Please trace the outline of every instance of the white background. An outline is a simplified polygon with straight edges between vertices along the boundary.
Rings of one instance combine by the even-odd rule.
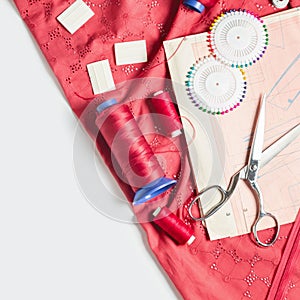
[[[116,222],[98,213],[88,202],[82,194],[77,183],[73,165],[73,143],[76,125],[76,121],[54,77],[11,0],[0,0],[0,7],[0,138],[0,260],[0,299],[6,300],[89,299],[144,299],[179,299],[178,295],[150,252],[143,241],[145,235],[137,226]]]

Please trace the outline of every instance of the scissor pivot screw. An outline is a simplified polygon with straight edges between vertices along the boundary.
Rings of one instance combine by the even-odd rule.
[[[250,167],[251,172],[252,171],[256,171],[258,168],[259,167],[255,164],[252,164]]]

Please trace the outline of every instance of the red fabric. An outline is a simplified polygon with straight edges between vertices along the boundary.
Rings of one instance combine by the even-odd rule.
[[[89,20],[87,24],[71,35],[57,22],[56,17],[71,4],[74,0],[14,0],[22,17],[28,26],[58,79],[73,110],[85,127],[88,133],[96,140],[99,152],[127,197],[131,202],[133,195],[132,188],[119,179],[112,165],[110,150],[103,138],[97,134],[95,108],[98,103],[104,100],[101,96],[93,102],[86,100],[94,98],[86,68],[87,63],[109,58],[115,82],[120,83],[134,78],[155,77],[168,78],[167,65],[164,61],[163,40],[206,31],[214,17],[224,10],[235,8],[246,8],[262,16],[279,11],[270,5],[270,0],[250,1],[219,0],[215,6],[201,14],[189,10],[182,5],[181,1],[169,0],[137,0],[133,1],[109,0],[101,0],[85,1],[95,11],[95,16]],[[195,186],[191,174],[187,157],[180,158],[178,152],[170,150],[170,141],[160,137],[147,136],[148,142],[153,145],[154,153],[161,155],[162,160],[173,162],[165,166],[165,173],[174,174],[180,179],[172,196],[173,201],[171,206],[179,217],[192,227],[195,232],[196,240],[191,246],[177,244],[165,234],[150,223],[143,223],[150,247],[160,263],[179,291],[184,299],[265,299],[282,256],[291,225],[282,226],[279,238],[275,245],[266,249],[258,248],[249,235],[209,242],[202,224],[191,221],[187,216],[186,203],[191,199]],[[147,39],[148,63],[116,67],[113,52],[113,44],[117,42],[136,40]],[[144,101],[129,101],[130,107],[135,116],[146,114],[148,109]],[[160,87],[147,87],[147,80],[143,80],[143,91],[149,94],[160,89]],[[138,210],[144,214],[154,207],[142,205]],[[290,1],[294,7],[300,5],[300,0]],[[297,295],[292,295],[287,299],[298,299]],[[169,198],[161,198],[169,203]],[[182,147],[180,142],[177,147]]]
[[[300,209],[298,215],[295,222],[290,235],[283,255],[271,288],[269,292],[267,300],[281,300],[288,299],[299,298],[300,292],[299,280],[300,270]]]

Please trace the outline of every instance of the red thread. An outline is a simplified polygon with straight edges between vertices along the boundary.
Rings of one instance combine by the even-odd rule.
[[[187,117],[181,115],[180,117],[169,93],[161,91],[161,93],[157,92],[151,99],[148,99],[148,104],[152,113],[159,114],[154,116],[154,121],[155,123],[165,135],[169,135],[170,136],[177,131],[182,129],[183,127],[182,123],[180,119],[185,119],[190,125],[192,129],[192,137],[187,146],[188,147],[193,143],[196,137],[196,130],[191,120]],[[160,117],[159,115],[162,115],[166,117]]]
[[[99,113],[96,119],[96,124],[110,148],[113,155],[112,159],[113,163],[117,162],[123,174],[118,174],[118,176],[132,187],[134,191],[159,178],[165,176],[163,171],[149,145],[145,139],[127,105],[125,104],[117,104]]]
[[[159,208],[152,214],[154,215],[153,222],[159,226],[162,229],[172,238],[179,244],[184,244],[188,243],[190,245],[194,240],[195,239],[193,229],[187,225],[179,218],[166,207],[162,207],[164,208]]]
[[[171,60],[175,55],[178,51],[182,44],[185,39],[185,37],[182,37],[181,41],[180,42],[175,50],[172,54],[168,59],[164,60],[161,62],[153,66],[146,68],[145,67],[145,71],[148,71],[161,65],[162,64],[163,64]],[[139,77],[142,75],[141,73]]]
[[[175,106],[169,93],[161,91],[161,93],[155,93],[155,96],[148,100],[148,102],[151,112],[155,114],[154,117],[154,121],[155,123],[165,135],[171,136],[177,132],[181,133],[182,125],[181,121]]]
[[[95,97],[84,97],[80,95],[76,92],[74,92],[75,95],[83,100],[90,101],[95,99]]]

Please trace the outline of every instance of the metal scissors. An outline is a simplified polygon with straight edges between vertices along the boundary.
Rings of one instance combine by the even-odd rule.
[[[278,237],[280,226],[276,217],[272,214],[264,210],[264,202],[261,190],[257,182],[259,169],[264,166],[270,161],[300,135],[300,124],[297,125],[266,149],[262,152],[263,147],[265,120],[265,110],[266,94],[264,94],[260,102],[259,112],[255,129],[252,141],[248,164],[232,176],[230,183],[227,190],[218,185],[214,185],[204,188],[193,200],[188,207],[188,211],[191,218],[197,221],[203,221],[213,215],[228,201],[235,190],[240,179],[247,181],[255,193],[257,200],[257,209],[258,207],[256,218],[252,226],[252,232],[258,245],[266,247],[273,245]],[[207,212],[203,217],[198,218],[192,215],[192,208],[194,204],[200,200],[201,196],[210,190],[215,190],[220,192],[221,196],[221,200],[209,210]],[[269,217],[273,219],[275,223],[275,232],[269,243],[265,243],[260,240],[257,233],[257,226],[264,217]]]

